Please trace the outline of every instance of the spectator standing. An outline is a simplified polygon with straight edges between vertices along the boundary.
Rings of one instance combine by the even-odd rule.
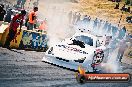
[[[117,3],[115,8],[113,9],[119,9],[119,3]]]
[[[107,30],[108,26],[108,25],[109,24],[107,20],[104,25],[103,30]]]
[[[127,11],[127,9],[125,5],[125,3],[121,9],[121,11]]]
[[[24,9],[26,1],[27,0],[21,0],[21,8]]]
[[[130,11],[130,7],[128,7],[127,9],[127,13],[128,11],[130,14],[131,9]]]
[[[46,19],[40,24],[39,29],[39,31],[44,32],[42,31],[46,32],[47,30],[47,20]]]
[[[124,26],[123,28],[119,30],[118,40],[119,38],[120,40],[123,39],[126,34],[126,27]]]
[[[118,28],[114,26],[112,26],[112,36],[115,37],[118,30]]]
[[[125,2],[127,6],[128,5],[131,3],[130,0],[126,0]]]
[[[107,33],[111,34],[112,26],[110,22],[108,25]]]
[[[118,42],[120,42],[115,38],[111,38],[111,39],[108,45],[109,51],[109,56],[111,56],[111,55],[117,47],[118,46]]]
[[[34,8],[35,7],[38,7],[39,1],[40,0],[35,0],[33,3]]]
[[[11,11],[13,9],[8,9],[7,14],[6,14],[4,22],[6,22],[10,23],[12,14],[14,13]]]
[[[6,7],[6,12],[8,10],[10,6],[7,4]]]
[[[119,62],[123,62],[121,61],[125,51],[127,48],[128,47],[126,41],[125,40],[121,40],[121,42],[119,44],[119,48],[117,57]]]
[[[78,23],[79,22],[81,18],[81,14],[79,12],[77,16],[76,23]]]
[[[37,17],[36,12],[38,11],[38,7],[34,7],[33,11],[30,12],[28,16],[28,17],[27,30],[33,30],[35,22],[36,22]]]
[[[121,2],[121,0],[116,0],[116,2]]]
[[[98,23],[98,19],[97,18],[94,20],[94,24],[93,29],[96,29]]]
[[[0,26],[1,26],[4,19],[4,14],[5,16],[6,12],[4,9],[4,5],[2,3],[0,6]]]
[[[89,18],[86,14],[83,19],[83,22],[86,23],[89,21]]]
[[[127,18],[126,16],[126,22],[131,23],[132,23],[132,16],[128,16]]]
[[[10,49],[9,45],[10,47],[10,42],[16,37],[17,33],[17,29],[20,25],[20,29],[18,34],[20,34],[22,25],[23,24],[24,16],[26,15],[26,11],[24,10],[22,10],[20,14],[16,14],[13,18],[9,26],[9,33],[8,33],[6,41],[4,47],[5,47]]]
[[[77,16],[77,12],[76,11],[73,15],[72,24],[75,24]]]
[[[17,8],[19,8],[21,4],[21,0],[17,0]]]
[[[72,16],[73,18],[72,13],[72,12],[71,10],[68,14],[69,21],[70,25],[72,21]]]
[[[102,20],[99,20],[98,27],[98,29],[100,29],[102,22]]]

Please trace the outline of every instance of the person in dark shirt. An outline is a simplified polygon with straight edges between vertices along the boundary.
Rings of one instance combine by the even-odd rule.
[[[1,4],[0,7],[0,26],[1,26],[4,19],[4,14],[5,16],[6,12],[4,9],[4,5]]]
[[[77,15],[76,23],[78,23],[81,19],[81,14],[79,12]]]
[[[26,1],[27,0],[21,0],[21,8],[24,9]]]
[[[6,22],[10,23],[12,14],[14,13],[11,11],[13,9],[8,9],[7,14],[6,14],[4,22]]]
[[[127,13],[128,11],[130,14],[131,9],[130,11],[130,7],[128,7],[127,9]]]
[[[127,9],[125,3],[121,9],[121,11],[123,11],[127,12]]]
[[[126,22],[131,23],[132,23],[132,16],[128,16],[126,19]]]
[[[119,9],[119,3],[117,3],[115,8],[113,9]]]
[[[126,0],[125,3],[127,5],[128,5],[132,2],[130,0]]]
[[[20,29],[18,34],[20,34],[22,25],[23,24],[24,16],[26,15],[26,11],[24,10],[22,10],[20,14],[16,14],[13,18],[10,24],[9,29],[9,33],[8,33],[6,41],[4,47],[8,48],[9,49],[10,49],[9,45],[10,47],[10,42],[14,39],[17,34],[17,29],[20,25]]]
[[[98,23],[98,19],[97,18],[94,20],[94,24],[93,29],[95,30],[97,27]]]
[[[119,46],[117,58],[117,61],[121,62],[123,61],[121,61],[124,55],[125,50],[129,47],[128,46],[125,40],[123,40],[125,39],[121,40],[118,46]]]
[[[126,34],[126,27],[124,26],[123,28],[119,30],[118,39],[122,40],[125,36]]]

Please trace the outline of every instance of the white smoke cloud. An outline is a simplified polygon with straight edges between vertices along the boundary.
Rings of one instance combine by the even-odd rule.
[[[69,27],[68,18],[68,12],[69,12],[65,6],[63,7],[64,6],[59,4],[55,4],[47,3],[49,4],[45,7],[46,9],[46,16],[48,24],[48,27],[47,34],[49,37],[49,46],[55,44],[60,41],[66,38],[66,37],[70,37],[71,35],[71,31]]]
[[[117,58],[118,50],[118,48],[117,48],[115,49],[114,50],[114,51],[110,53],[109,57],[108,55],[108,61],[106,63],[102,63],[102,66],[104,70],[108,73],[118,73],[122,72],[120,65]]]

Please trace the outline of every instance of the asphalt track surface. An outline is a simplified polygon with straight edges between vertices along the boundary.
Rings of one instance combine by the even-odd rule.
[[[92,83],[80,84],[76,81],[75,76],[75,72],[55,66],[42,62],[41,62],[43,55],[44,57],[44,52],[26,51],[21,50],[17,50],[13,49],[14,50],[9,50],[5,48],[0,47],[0,87],[130,87],[132,86],[132,82],[128,83]],[[122,70],[125,72],[127,72],[132,73],[132,65],[123,64],[124,69]]]

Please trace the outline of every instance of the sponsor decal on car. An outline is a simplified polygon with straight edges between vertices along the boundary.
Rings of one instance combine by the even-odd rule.
[[[72,47],[64,45],[57,45],[58,47],[62,48],[66,49],[65,50],[78,52],[84,54],[88,54],[88,53],[82,50]]]

